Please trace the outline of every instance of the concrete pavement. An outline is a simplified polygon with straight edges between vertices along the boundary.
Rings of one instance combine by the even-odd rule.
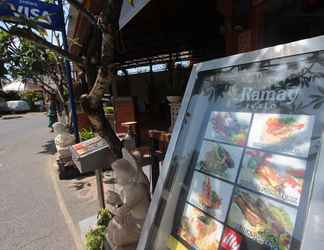
[[[53,134],[49,133],[47,126],[47,117],[41,113],[23,114],[21,118],[4,120],[0,118],[0,250],[72,250],[77,249],[74,242],[61,210],[54,190],[49,172],[49,155],[53,154],[54,150],[52,142]]]

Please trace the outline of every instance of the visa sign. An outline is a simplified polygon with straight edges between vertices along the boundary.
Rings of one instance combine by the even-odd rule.
[[[60,9],[58,5],[52,4],[47,4],[47,3],[35,0],[0,0],[0,19],[11,21],[13,21],[12,17],[18,17],[22,16],[28,19],[33,19],[37,18],[36,22],[41,26],[48,29],[55,30],[64,30],[64,24],[63,13],[60,13]]]

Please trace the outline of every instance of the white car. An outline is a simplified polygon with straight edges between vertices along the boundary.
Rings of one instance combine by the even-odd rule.
[[[31,110],[29,109],[31,109],[29,105],[26,101],[20,100],[16,100],[14,101],[7,101],[7,105],[9,112],[26,112]]]
[[[8,109],[6,101],[0,97],[0,113],[4,113],[8,111]]]

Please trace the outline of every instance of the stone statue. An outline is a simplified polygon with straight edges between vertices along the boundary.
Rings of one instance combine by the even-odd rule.
[[[141,168],[139,168],[134,157],[129,154],[124,148],[123,150],[123,158],[115,161],[111,166],[117,183],[120,187],[120,192],[108,191],[106,196],[107,208],[114,216],[108,225],[106,238],[110,246],[113,250],[126,250],[135,249],[141,232],[144,221],[150,202],[149,182]]]
[[[57,151],[57,160],[61,160],[68,161],[71,159],[71,153],[69,149],[69,146],[73,145],[75,143],[75,139],[73,135],[69,134],[64,124],[59,122],[55,122],[57,123],[54,123],[53,127],[55,134],[55,144]]]

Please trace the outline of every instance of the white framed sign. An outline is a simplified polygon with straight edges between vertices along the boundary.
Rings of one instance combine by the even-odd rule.
[[[164,163],[163,168],[142,233],[137,249],[158,250],[176,249],[231,250],[321,250],[324,232],[321,228],[324,224],[324,198],[319,194],[324,187],[324,170],[320,169],[323,148],[321,144],[324,128],[324,36],[314,38],[206,62],[194,66]]]

